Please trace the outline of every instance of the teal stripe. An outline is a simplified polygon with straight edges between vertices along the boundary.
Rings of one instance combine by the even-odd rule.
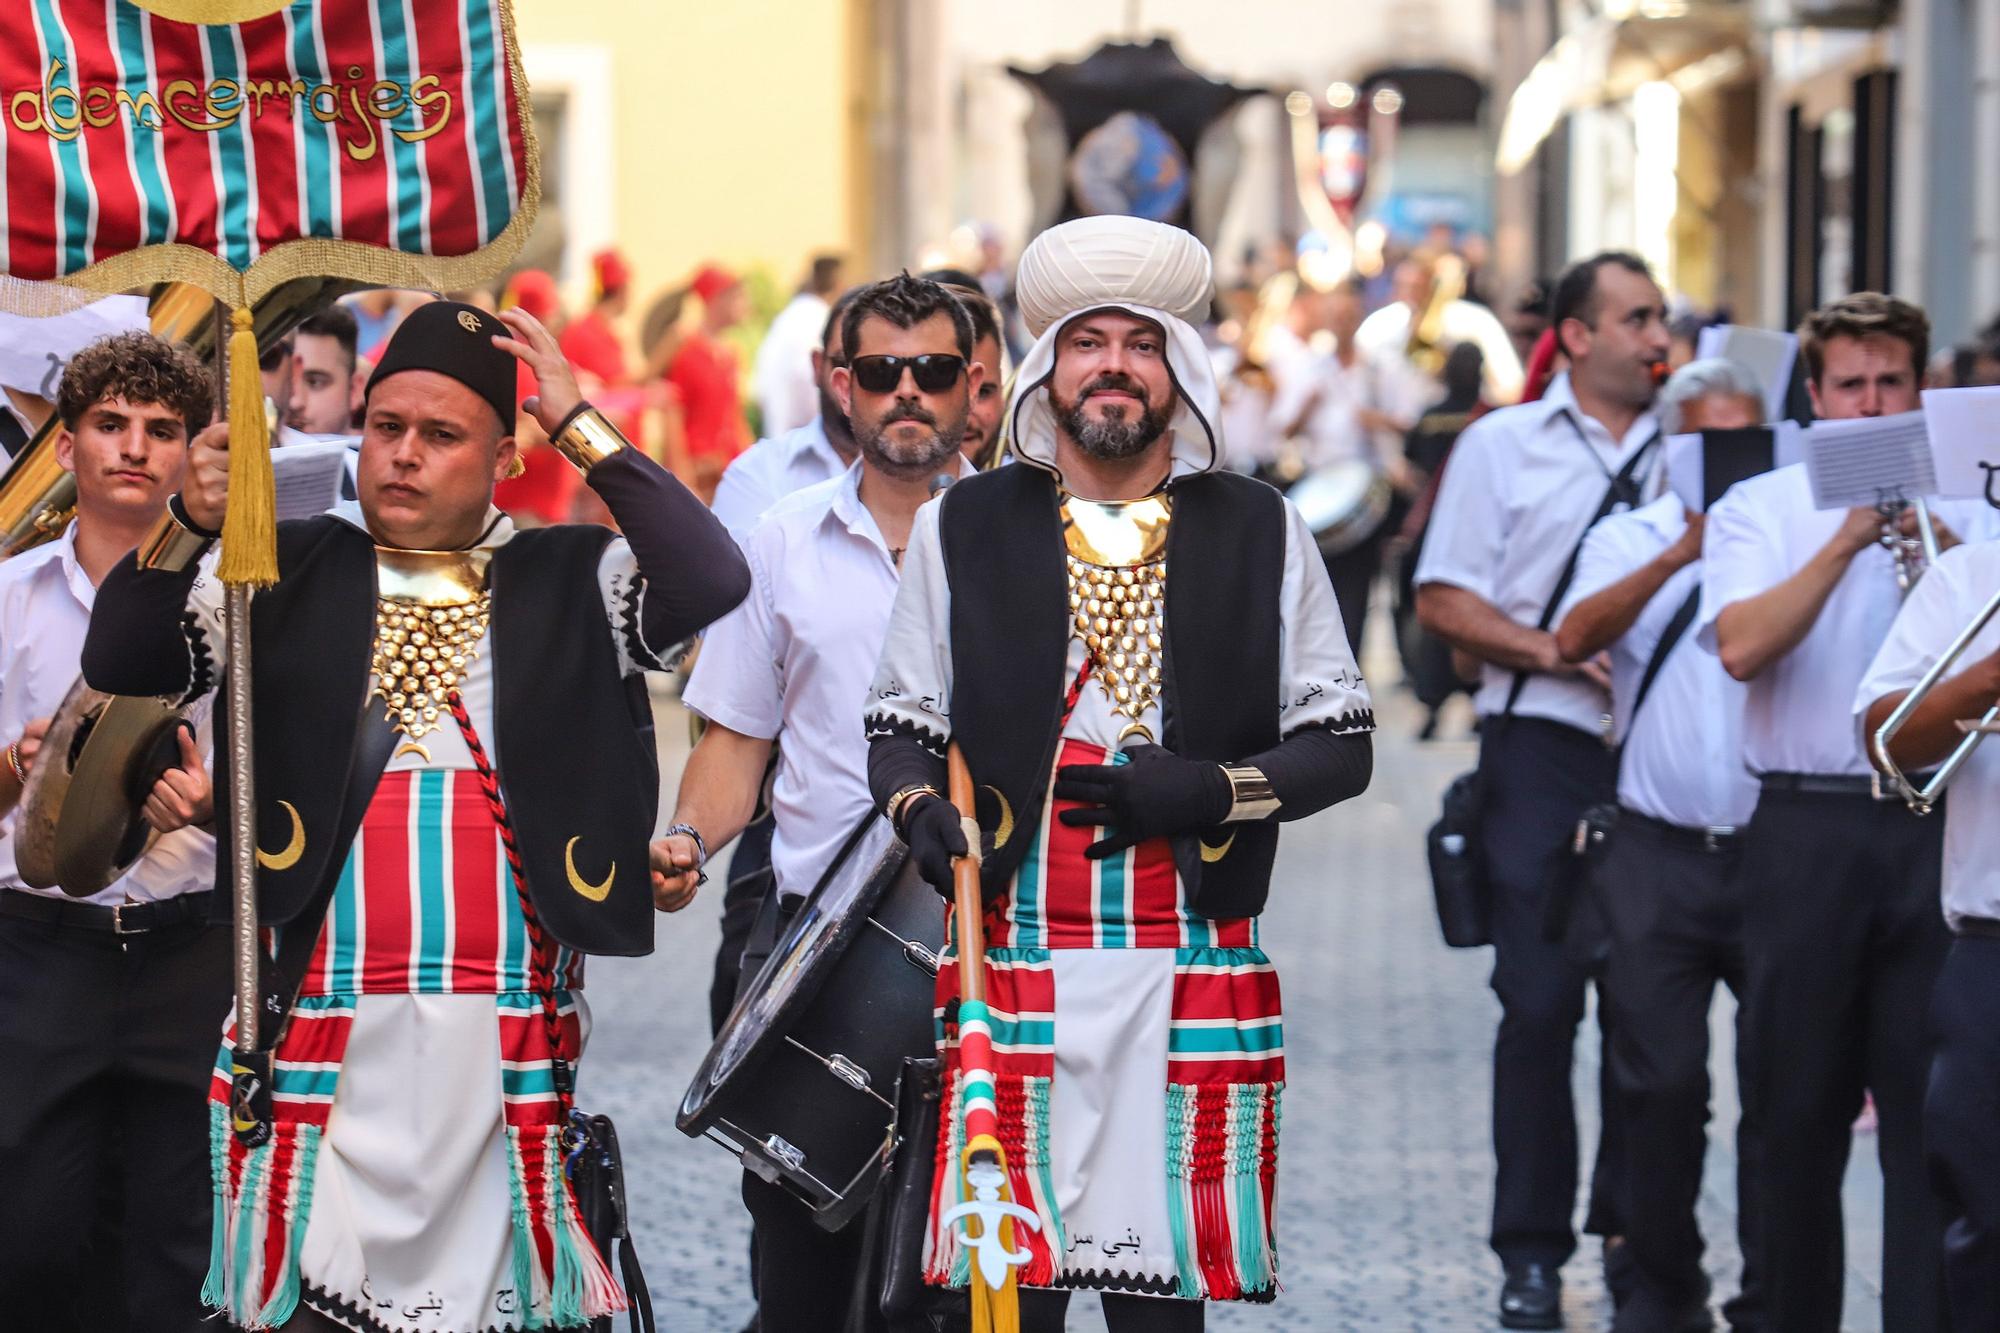
[[[503,1095],[516,1097],[525,1096],[553,1096],[555,1091],[552,1069],[547,1064],[537,1068],[519,1069],[502,1068]]]
[[[1267,1053],[1283,1049],[1282,1025],[1274,1022],[1266,1026],[1250,1028],[1185,1028],[1177,1025],[1170,1028],[1169,1045],[1170,1054]]]
[[[163,243],[171,239],[171,201],[161,170],[157,151],[164,131],[164,112],[155,117],[161,123],[149,128],[133,119],[127,123],[132,146],[130,155],[143,203],[144,216],[143,235],[146,244]],[[150,71],[145,44],[145,13],[133,3],[117,5],[115,38],[122,75],[122,85],[135,101],[150,90],[148,79]]]
[[[1047,941],[1046,923],[1042,908],[1045,841],[1039,824],[1015,878],[1013,912],[1015,920],[1014,943],[1021,947],[1043,947]],[[1049,818],[1049,802],[1045,802],[1043,818]]]
[[[332,907],[328,945],[328,988],[337,993],[358,993],[361,986],[358,917],[361,891],[359,864],[364,851],[366,832],[359,831],[343,866],[336,888]]]
[[[523,991],[529,988],[528,967],[529,946],[527,942],[525,921],[520,908],[519,894],[511,868],[506,857],[504,843],[495,832],[496,852],[504,894],[501,911],[503,923],[502,928],[506,952],[499,983],[502,988],[512,991]]]
[[[389,159],[394,187],[396,246],[405,253],[420,254],[429,251],[424,239],[425,189],[419,145],[405,143],[391,133],[392,129],[418,129],[420,117],[416,106],[406,99],[404,108],[392,120],[380,124],[383,151]],[[383,77],[409,87],[416,77],[403,0],[391,0],[376,7],[382,52]]]
[[[91,229],[90,204],[92,195],[80,140],[60,141],[49,135],[48,140],[57,157],[62,188],[61,237],[62,270],[69,274],[89,265]],[[64,67],[59,82],[75,87],[73,51],[64,39],[64,29],[53,0],[35,0],[36,23],[43,46],[43,56],[37,77],[45,79],[51,61],[61,61]],[[80,115],[81,107],[65,102],[66,107]]]
[[[1097,886],[1097,917],[1101,946],[1109,948],[1131,946],[1130,868],[1136,852],[1129,849],[1121,854],[1094,863],[1094,876]],[[1123,751],[1114,751],[1110,765],[1115,767],[1131,762]],[[1103,830],[1097,836],[1108,836],[1109,830]]]
[[[250,195],[251,188],[245,139],[251,117],[244,113],[230,130],[217,132],[210,136],[216,148],[219,227],[223,258],[238,271],[247,271],[252,261],[252,239],[253,225]],[[241,75],[233,38],[234,27],[214,26],[202,29],[215,79],[229,79],[240,83]]]
[[[995,1047],[1049,1047],[1053,1045],[1054,1025],[1053,1019],[1032,1019],[1010,1020],[997,1015],[991,1022],[992,1040]]]
[[[304,147],[300,196],[306,235],[332,237],[340,235],[334,208],[333,183],[336,170],[334,126],[321,124],[302,102],[294,116]],[[299,79],[310,89],[326,81],[315,35],[317,0],[295,0],[287,14],[293,67]]]
[[[507,185],[505,107],[498,90],[497,79],[503,55],[494,24],[494,12],[487,0],[466,0],[464,11],[466,36],[471,55],[465,75],[471,118],[468,139],[473,148],[485,223],[482,242],[489,242],[502,231],[513,213],[514,201]]]
[[[331,1097],[336,1089],[339,1071],[288,1068],[284,1063],[279,1063],[274,1067],[274,1095],[293,1097],[322,1096]]]
[[[417,773],[416,789],[418,806],[416,825],[420,912],[420,948],[417,989],[421,992],[443,991],[447,945],[445,926],[448,887],[445,882],[444,855],[444,788],[446,775],[442,771],[428,770]]]

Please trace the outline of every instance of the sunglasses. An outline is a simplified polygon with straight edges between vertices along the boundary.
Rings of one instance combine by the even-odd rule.
[[[874,394],[894,393],[900,385],[905,367],[909,370],[919,391],[938,394],[949,389],[956,383],[966,364],[965,359],[959,355],[934,353],[908,357],[885,355],[854,356],[848,363],[853,379],[864,391]]]

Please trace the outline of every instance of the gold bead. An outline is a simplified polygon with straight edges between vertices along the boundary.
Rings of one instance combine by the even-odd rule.
[[[1088,629],[1090,621],[1089,615],[1079,612],[1074,619],[1075,626],[1080,631]]]
[[[1116,571],[1116,582],[1123,586],[1131,586],[1135,581],[1136,576],[1131,568],[1122,568]]]
[[[434,707],[428,707],[423,710],[422,716],[426,722],[435,722],[439,715],[438,709]]]
[[[1099,635],[1094,632],[1086,636],[1086,645],[1088,649],[1093,655],[1101,650],[1102,641]]]
[[[1145,668],[1148,681],[1157,685],[1160,681],[1162,676],[1161,669],[1155,665],[1149,665]]]
[[[1132,652],[1136,650],[1138,641],[1132,635],[1127,635],[1119,640],[1119,647],[1128,652]]]
[[[406,724],[413,723],[417,720],[418,714],[416,709],[406,707],[401,710],[400,715],[401,720]]]
[[[1111,663],[1113,667],[1123,669],[1127,664],[1127,656],[1122,652],[1114,652],[1111,656]]]
[[[419,650],[415,647],[406,645],[401,648],[399,654],[402,659],[407,662],[412,662],[417,659]]]
[[[1156,632],[1147,634],[1146,639],[1148,647],[1155,651],[1159,651],[1162,647],[1162,641],[1159,633]]]
[[[457,654],[453,654],[449,659],[450,666],[455,670],[463,670],[466,664],[466,659],[463,655]]]
[[[1131,693],[1127,685],[1120,684],[1115,687],[1113,692],[1116,699],[1120,704],[1130,703]]]
[[[1093,621],[1093,626],[1099,634],[1108,634],[1111,630],[1111,623],[1108,618],[1100,615]]]
[[[447,612],[441,608],[432,610],[429,615],[430,620],[434,623],[443,623],[447,618]]]

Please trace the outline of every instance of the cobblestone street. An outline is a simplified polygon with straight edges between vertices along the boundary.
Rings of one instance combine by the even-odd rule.
[[[1485,1244],[1491,1185],[1488,1112],[1490,1046],[1498,1007],[1486,985],[1488,951],[1451,952],[1439,942],[1422,861],[1422,834],[1445,782],[1473,762],[1470,740],[1414,743],[1415,709],[1400,692],[1381,690],[1375,784],[1363,798],[1286,831],[1263,940],[1285,984],[1288,1073],[1279,1202],[1284,1291],[1272,1307],[1210,1307],[1211,1330],[1483,1330],[1492,1328],[1499,1269]],[[720,897],[711,889],[695,907],[663,922],[652,959],[593,961],[589,989],[597,1022],[581,1090],[583,1104],[617,1118],[630,1168],[636,1227],[663,1328],[674,1333],[736,1333],[750,1312],[745,1271],[747,1220],[736,1195],[739,1167],[720,1148],[679,1135],[672,1117],[706,1041],[706,1000]],[[1872,1278],[1879,1254],[1879,1207],[1872,1137],[1859,1137],[1851,1176],[1847,1328],[1865,1333],[1878,1327]],[[1721,1079],[1702,1214],[1718,1301],[1735,1292],[1738,1264],[1733,1238],[1733,1082]],[[1609,1328],[1595,1241],[1587,1238],[1565,1273],[1568,1328],[1583,1333]],[[662,711],[668,793],[677,781],[686,728],[677,708]],[[1594,1119],[1595,1027],[1579,1042],[1578,1101]],[[1071,1328],[1100,1329],[1093,1298],[1074,1302]],[[1727,1069],[1729,1005],[1717,1004],[1718,1066]],[[1446,734],[1462,735],[1464,718],[1453,713]],[[1594,1123],[1585,1130],[1585,1161],[1595,1140]]]

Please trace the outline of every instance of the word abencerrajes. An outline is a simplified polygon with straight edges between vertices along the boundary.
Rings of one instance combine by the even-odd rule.
[[[305,111],[322,124],[342,126],[340,141],[352,160],[367,162],[379,153],[382,141],[378,122],[403,143],[420,143],[446,127],[453,113],[453,98],[436,74],[424,74],[408,84],[384,78],[369,82],[361,65],[348,65],[345,81],[312,83],[299,79],[175,79],[166,83],[157,96],[148,88],[135,94],[122,86],[95,84],[78,89],[61,80],[65,64],[52,60],[41,89],[16,91],[8,99],[8,116],[14,128],[27,133],[44,133],[62,142],[76,139],[84,127],[106,128],[126,116],[135,127],[160,133],[170,121],[191,132],[214,133],[234,127],[246,113],[254,119],[273,113],[297,118]],[[386,124],[406,115],[415,116],[414,128]]]

